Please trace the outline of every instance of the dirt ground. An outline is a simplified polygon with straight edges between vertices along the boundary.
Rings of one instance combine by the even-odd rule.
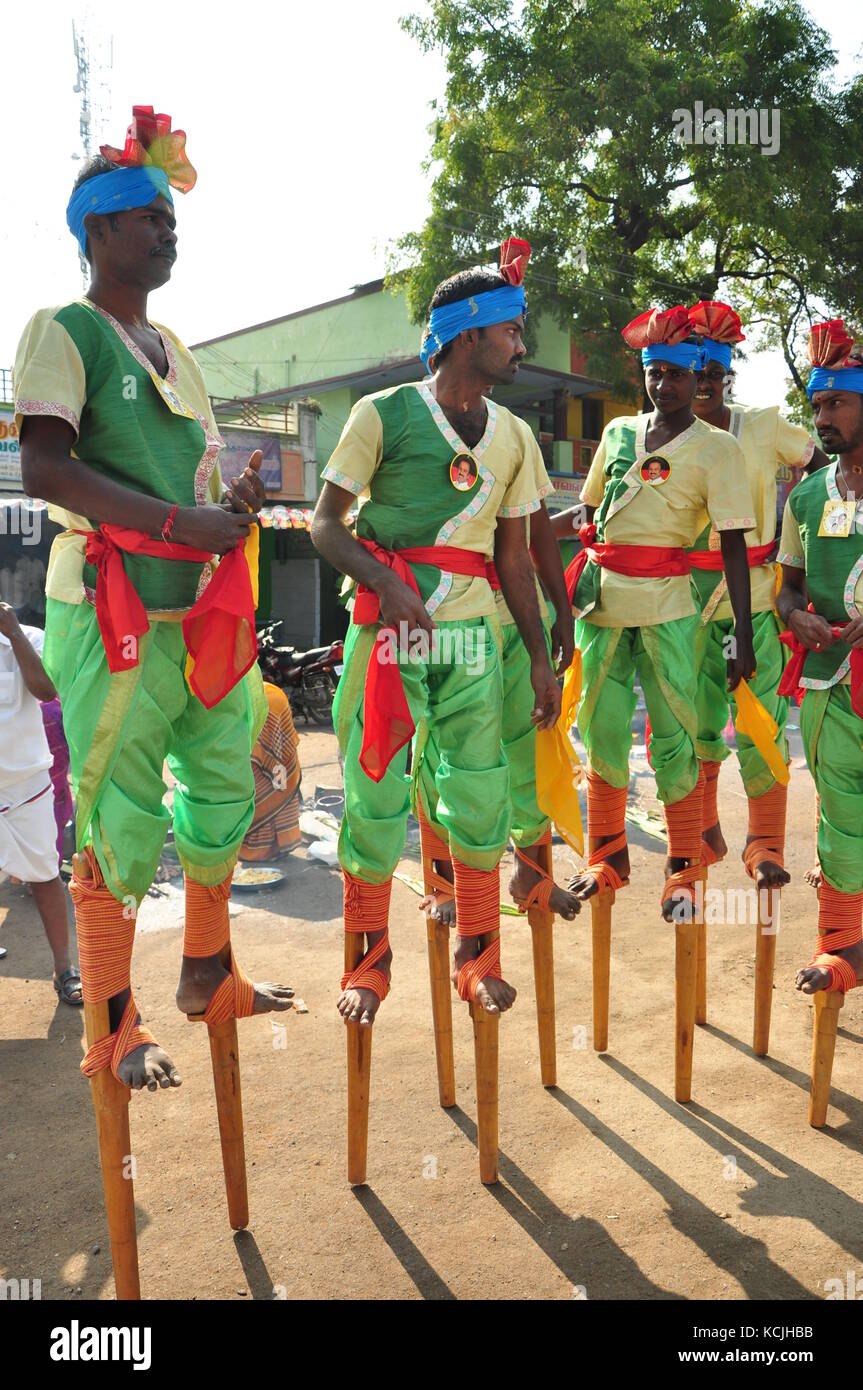
[[[351,1191],[346,1180],[344,1032],[333,1003],[342,962],[340,873],[295,853],[279,889],[242,900],[232,930],[239,958],[249,975],[292,983],[309,1012],[285,1014],[286,1036],[265,1017],[241,1022],[240,1039],[251,1225],[236,1237],[228,1228],[206,1033],[180,1016],[172,1001],[182,948],[179,926],[139,934],[131,979],[144,1020],[180,1066],[185,1083],[176,1092],[134,1095],[131,1108],[143,1297],[187,1299],[300,1298],[823,1299],[825,1281],[863,1266],[863,1090],[855,1048],[863,1039],[863,991],[843,1007],[828,1128],[816,1133],[806,1122],[812,1007],[793,987],[794,971],[812,955],[816,895],[802,880],[813,859],[813,790],[795,734],[788,840],[792,885],[784,892],[769,1059],[751,1055],[755,927],[713,926],[709,946],[709,1023],[695,1037],[693,1103],[683,1107],[672,1100],[674,934],[659,916],[662,842],[631,825],[633,882],[618,898],[613,925],[610,1048],[602,1057],[591,1049],[590,913],[556,927],[558,1088],[540,1085],[529,932],[524,920],[502,918],[504,974],[519,987],[519,1001],[501,1025],[500,1184],[484,1189],[478,1178],[471,1032],[466,1007],[454,999],[457,1106],[448,1112],[438,1108],[423,921],[410,888],[395,882],[391,918],[395,985],[374,1029],[368,1186]],[[80,1075],[82,1013],[56,1002],[50,983],[50,957],[31,898],[8,883],[0,888],[0,941],[9,951],[0,965],[0,1127],[0,1276],[42,1279],[42,1299],[112,1298],[113,1284],[89,1088]],[[746,886],[740,862],[746,807],[734,759],[728,760],[720,780],[720,808],[731,855],[710,874],[711,887]],[[304,797],[340,781],[333,734],[317,730],[301,734]],[[634,805],[656,811],[651,778],[636,755]],[[558,878],[565,878],[574,855],[555,847]],[[405,858],[402,870],[416,877],[417,859]]]

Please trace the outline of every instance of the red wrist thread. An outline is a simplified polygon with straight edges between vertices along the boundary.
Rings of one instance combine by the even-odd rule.
[[[169,541],[176,516],[179,508],[178,504],[174,504],[162,528],[161,533],[162,537],[165,542]]]

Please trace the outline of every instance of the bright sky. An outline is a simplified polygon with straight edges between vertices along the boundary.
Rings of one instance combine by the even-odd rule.
[[[0,250],[6,267],[0,321],[0,366],[11,365],[20,331],[35,308],[69,299],[82,289],[75,244],[65,225],[65,203],[80,164],[71,157],[81,150],[72,18],[90,39],[95,104],[93,149],[106,142],[122,146],[133,103],[152,103],[188,133],[188,152],[200,178],[190,196],[178,195],[179,258],[172,282],[152,300],[152,316],[170,325],[188,344],[346,293],[354,285],[382,275],[387,242],[423,224],[430,184],[421,167],[429,146],[430,101],[444,92],[445,70],[441,54],[425,55],[397,23],[400,15],[424,9],[424,0],[330,0],[273,5],[267,0],[189,2],[153,9],[88,0],[79,6],[46,0],[4,10],[2,99],[7,142],[4,213],[0,221]],[[840,76],[848,76],[863,42],[863,9],[844,0],[812,0],[810,7],[840,53]],[[784,367],[777,354],[761,354],[741,374],[741,399],[777,399],[784,394]]]

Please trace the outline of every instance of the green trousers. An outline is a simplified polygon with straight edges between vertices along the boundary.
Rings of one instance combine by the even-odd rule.
[[[150,629],[139,641],[139,663],[128,671],[110,674],[94,608],[86,602],[75,605],[47,599],[44,664],[59,693],[77,803],[76,842],[79,850],[91,842],[109,890],[119,899],[144,897],[153,880],[171,817],[163,802],[166,786],[162,775],[165,759],[175,780],[173,820],[175,844],[186,875],[210,887],[228,877],[254,813],[254,787],[250,753],[266,718],[267,706],[257,665],[210,711],[190,692],[184,674],[187,654],[180,622],[150,620]]]
[[[434,778],[439,826],[454,855],[468,866],[487,871],[495,868],[505,848],[510,827],[509,770],[501,749],[502,690],[500,653],[494,618],[467,622],[440,622],[427,660],[415,661],[401,654],[399,664],[410,713],[420,735],[433,736],[439,756]],[[404,846],[411,788],[407,771],[407,746],[392,759],[382,780],[376,784],[358,764],[363,738],[363,700],[365,676],[378,628],[351,624],[345,646],[345,666],[334,705],[334,722],[344,760],[345,811],[338,845],[341,867],[366,882],[383,883],[391,878]],[[423,756],[416,739],[416,757]]]
[[[837,684],[825,690],[807,690],[800,707],[801,731],[807,764],[813,777],[820,800],[820,816],[817,839],[818,859],[828,881],[842,893],[856,893],[863,890],[863,721],[852,710],[849,685]]]
[[[650,626],[619,628],[597,626],[582,618],[576,622],[576,643],[583,655],[583,693],[576,721],[593,770],[612,786],[627,787],[629,780],[629,755],[632,742],[632,721],[636,706],[635,677],[637,672],[644,694],[651,727],[650,755],[659,801],[673,805],[691,792],[697,783],[695,633],[700,616],[696,615]]]
[[[502,746],[510,772],[510,795],[512,812],[511,837],[518,847],[534,845],[551,825],[550,819],[540,810],[536,795],[536,730],[531,720],[535,697],[530,677],[530,658],[515,622],[502,624],[502,664],[503,695]],[[440,833],[437,811],[436,777],[440,761],[440,754],[434,732],[424,730],[416,742],[423,751],[417,759],[415,775],[425,813]],[[549,651],[551,646],[549,625],[542,622]]]
[[[729,750],[722,737],[730,709],[736,718],[736,699],[727,689],[725,643],[734,631],[734,619],[721,619],[700,625],[696,639],[698,736],[696,745],[699,758],[720,763],[729,755]],[[784,760],[789,761],[785,730],[790,700],[777,694],[784,667],[783,648],[778,639],[779,627],[773,610],[753,615],[753,627],[756,673],[748,684],[778,726],[776,744]],[[737,733],[737,750],[742,780],[748,797],[757,798],[769,791],[774,783],[773,774],[748,736]]]

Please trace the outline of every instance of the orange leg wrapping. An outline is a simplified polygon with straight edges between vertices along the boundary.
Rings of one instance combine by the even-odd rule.
[[[216,989],[202,1017],[204,1022],[215,1025],[233,1018],[250,1017],[254,1012],[254,985],[238,966],[231,947],[228,905],[231,882],[230,874],[222,883],[214,886],[203,885],[187,877],[185,881],[185,926],[183,955],[190,958],[204,958],[220,955],[230,973]]]
[[[588,766],[587,773],[587,793],[588,831],[591,848],[588,859],[588,870],[596,879],[599,894],[608,889],[615,891],[623,887],[628,880],[622,880],[616,870],[607,862],[608,857],[626,848],[625,816],[626,810],[627,788],[614,788]],[[600,845],[596,844],[597,839],[604,842]]]
[[[828,989],[816,993],[814,997],[815,1010],[810,1088],[809,1123],[814,1127],[823,1127],[827,1117],[839,1010],[844,1002],[845,993],[859,984],[854,966],[834,952],[859,943],[863,934],[863,892],[844,894],[827,881],[822,870],[819,893],[818,935],[815,955],[811,964],[827,969],[831,975]]]
[[[345,972],[341,981],[341,988],[367,988],[383,1000],[389,991],[389,982],[376,965],[388,949],[388,918],[392,881],[377,885],[366,882],[343,870],[344,888]],[[353,1185],[360,1185],[366,1182],[372,1029],[349,1021],[346,1025],[348,1113],[348,1181]],[[380,941],[362,956],[364,933],[382,933]]]
[[[699,765],[698,779],[692,791],[678,802],[664,806],[668,838],[668,854],[670,858],[683,858],[691,861],[688,867],[673,873],[668,877],[663,894],[663,902],[682,889],[688,889],[703,876],[701,861],[703,810],[703,800],[705,777],[703,766]]]
[[[753,837],[744,849],[743,859],[749,876],[754,878],[757,864],[767,859],[784,867],[784,853],[788,787],[776,782],[770,790],[759,797],[749,799],[749,818],[748,835]]]
[[[499,1016],[488,1013],[475,999],[477,988],[483,977],[501,978],[499,929],[500,913],[499,866],[491,871],[482,871],[468,866],[453,857],[458,932],[459,936],[485,936],[488,943],[479,956],[463,965],[459,971],[457,987],[461,999],[469,1000],[474,1033],[477,1098],[477,1130],[481,1182],[488,1184],[498,1181],[498,1048]]]

